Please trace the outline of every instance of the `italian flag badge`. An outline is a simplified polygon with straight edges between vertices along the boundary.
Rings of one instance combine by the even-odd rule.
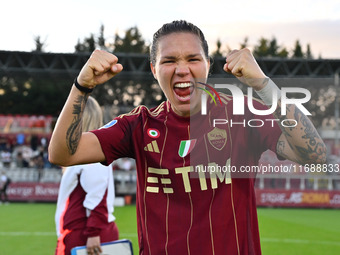
[[[179,156],[184,158],[186,156],[191,152],[194,147],[196,143],[196,139],[191,139],[193,140],[182,140],[180,144],[179,150],[178,152]]]

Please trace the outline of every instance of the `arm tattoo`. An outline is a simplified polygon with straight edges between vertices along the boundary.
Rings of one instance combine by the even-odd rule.
[[[74,116],[72,122],[67,131],[66,137],[66,141],[69,152],[72,155],[76,152],[82,132],[82,117],[84,109],[85,106],[87,101],[88,95],[79,95],[76,99],[74,104],[73,105],[73,112],[72,112]]]
[[[279,141],[277,145],[277,153],[282,156],[286,158],[287,156],[285,153],[285,142],[283,141]]]
[[[318,160],[325,160],[326,158],[326,148],[322,140],[309,119],[298,109],[295,107],[294,117],[298,122],[299,120],[302,126],[301,129],[304,131],[302,137],[305,141],[305,145],[304,147],[298,146],[296,146],[296,148],[303,160],[304,160],[308,163],[312,163]]]
[[[287,138],[288,144],[291,149],[297,154],[300,159],[298,163],[303,164],[308,163],[321,162],[325,160],[326,156],[326,148],[322,140],[314,127],[309,119],[296,107],[288,106],[287,109],[286,115],[280,115],[281,111],[280,102],[279,100],[278,106],[275,112],[274,111],[274,116],[281,121],[285,119],[286,127],[284,127],[278,123],[283,133]],[[285,142],[280,141],[277,146],[277,151],[279,155],[285,156]],[[293,124],[286,119],[295,119],[298,124],[295,128]]]
[[[280,122],[279,123],[278,122],[279,126],[286,137],[291,137],[291,135],[288,131],[288,130],[292,131],[292,128],[289,127],[293,126],[291,122],[286,119],[288,119],[287,116],[291,111],[291,110],[288,106],[286,110],[286,115],[281,115],[282,110],[281,109],[281,99],[279,99],[277,105],[277,107],[273,114]],[[281,125],[281,123],[284,119],[286,123],[289,128],[286,128]]]

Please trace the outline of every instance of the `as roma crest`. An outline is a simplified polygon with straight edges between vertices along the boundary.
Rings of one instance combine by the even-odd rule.
[[[226,130],[217,128],[214,128],[213,130],[206,134],[209,142],[214,148],[218,150],[222,150],[226,144],[227,142],[227,134]]]

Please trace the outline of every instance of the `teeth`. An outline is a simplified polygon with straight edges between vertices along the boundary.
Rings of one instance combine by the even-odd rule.
[[[179,83],[174,86],[176,88],[186,88],[191,86],[191,83]]]
[[[184,100],[186,100],[190,99],[190,95],[184,97],[180,96],[178,96]]]

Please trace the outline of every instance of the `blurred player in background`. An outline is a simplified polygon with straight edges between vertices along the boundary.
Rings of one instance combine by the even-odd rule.
[[[325,160],[325,145],[306,116],[293,105],[287,106],[286,119],[294,119],[299,124],[293,128],[287,128],[271,122],[260,128],[250,128],[243,125],[214,127],[210,118],[234,119],[239,122],[241,117],[233,115],[232,97],[221,94],[222,104],[214,105],[210,100],[208,105],[209,113],[205,116],[200,115],[202,91],[210,70],[210,59],[208,55],[208,46],[201,29],[185,21],[176,21],[163,25],[154,35],[150,55],[152,73],[168,99],[152,110],[141,106],[126,114],[117,117],[105,128],[91,132],[82,132],[80,123],[89,93],[98,85],[107,81],[123,70],[116,56],[104,51],[95,50],[77,77],[57,123],[50,144],[50,160],[54,163],[62,165],[72,165],[82,163],[101,162],[107,165],[117,158],[130,157],[136,159],[137,169],[137,194],[136,201],[140,254],[217,254],[261,254],[257,217],[253,178],[235,178],[224,173],[208,173],[194,172],[207,166],[234,166],[238,169],[246,165],[256,165],[263,151],[270,149],[282,157],[302,163],[310,162],[321,163]],[[244,83],[256,90],[265,102],[278,88],[262,71],[248,49],[234,50],[227,56],[224,70],[234,75]],[[281,109],[279,102],[274,116],[256,116],[247,109],[242,119],[279,119],[278,113]],[[262,102],[253,102],[257,109],[269,109]]]
[[[1,172],[0,181],[0,204],[4,203],[7,204],[9,203],[7,191],[9,184],[10,186],[11,180],[8,176],[7,176],[5,171],[3,171]]]
[[[59,191],[55,220],[58,239],[56,251],[55,255],[69,255],[72,248],[78,246],[87,246],[88,254],[100,254],[101,250],[101,242],[106,242],[113,241],[118,239],[118,229],[114,221],[113,211],[114,209],[113,205],[115,197],[113,174],[111,165],[105,166],[99,163],[93,164],[85,164],[64,168]],[[100,106],[94,98],[89,97],[84,111],[83,118],[81,122],[82,130],[87,131],[97,129],[102,126],[102,112]]]

